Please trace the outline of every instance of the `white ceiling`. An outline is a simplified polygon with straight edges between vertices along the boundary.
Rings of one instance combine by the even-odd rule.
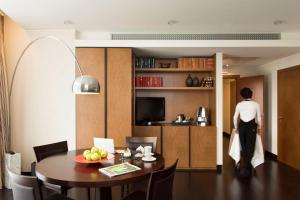
[[[224,33],[247,32],[300,32],[300,11],[300,0],[153,0],[149,1],[143,0],[42,0],[0,0],[0,9],[22,26],[29,29],[50,29],[73,28],[80,31],[87,31],[124,32],[141,32],[154,33],[158,32],[194,33]],[[277,26],[273,25],[273,20],[283,20],[287,23]],[[170,25],[166,24],[170,20],[177,20],[178,24]],[[64,25],[64,20],[71,20],[73,24]]]
[[[20,25],[27,29],[74,29],[80,32],[84,32],[95,31],[99,32],[126,33],[232,33],[277,32],[300,32],[300,0],[154,0],[150,1],[142,0],[25,0],[0,0],[0,9]],[[195,56],[202,55],[211,55],[217,52],[223,52],[226,56],[223,63],[228,63],[232,66],[250,66],[263,64],[267,62],[299,52],[300,48],[296,46],[292,47],[256,47],[252,48],[242,47],[220,48],[222,47],[210,48],[195,48],[191,47],[187,48],[161,47],[135,48],[136,53],[140,55],[150,55],[160,57]],[[282,20],[286,22],[277,26],[272,23],[276,20]],[[178,21],[178,24],[168,25],[170,20]],[[71,21],[72,23],[64,24],[65,21]]]

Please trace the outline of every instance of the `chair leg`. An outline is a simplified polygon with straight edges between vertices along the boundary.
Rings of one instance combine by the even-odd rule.
[[[121,198],[124,198],[124,185],[121,185]]]
[[[90,192],[90,188],[87,188],[87,192],[88,200],[92,199],[91,198]]]
[[[63,187],[62,185],[61,190],[61,194],[65,196],[67,196],[67,192],[68,188],[67,187]]]
[[[129,192],[130,188],[130,185],[128,184],[126,184],[126,195],[128,195],[130,191]]]

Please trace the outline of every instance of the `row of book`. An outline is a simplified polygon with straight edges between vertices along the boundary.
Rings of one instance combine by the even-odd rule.
[[[137,68],[154,68],[155,66],[155,58],[153,57],[135,57],[134,60],[134,67]]]
[[[136,76],[135,79],[135,86],[138,87],[163,87],[163,78],[159,76]]]
[[[178,68],[199,69],[204,69],[213,70],[215,67],[214,59],[212,58],[178,58],[177,63],[178,61]]]

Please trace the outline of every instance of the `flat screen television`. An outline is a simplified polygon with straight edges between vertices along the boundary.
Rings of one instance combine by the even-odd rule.
[[[165,98],[163,97],[136,97],[135,106],[135,112],[136,124],[140,125],[143,124],[153,123],[166,120],[165,119]]]

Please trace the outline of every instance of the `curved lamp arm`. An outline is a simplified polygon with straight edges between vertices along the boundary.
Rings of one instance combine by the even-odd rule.
[[[99,94],[100,92],[100,87],[99,83],[97,79],[91,76],[87,75],[83,75],[83,71],[79,64],[79,63],[74,53],[67,43],[60,39],[54,36],[41,36],[43,37],[39,37],[32,41],[25,47],[17,61],[13,74],[10,88],[9,93],[9,97],[11,97],[12,90],[16,73],[20,62],[24,55],[27,50],[36,42],[43,39],[51,39],[59,42],[65,46],[69,51],[75,60],[76,65],[79,70],[81,76],[77,78],[76,79],[73,84],[73,92],[77,94]]]

